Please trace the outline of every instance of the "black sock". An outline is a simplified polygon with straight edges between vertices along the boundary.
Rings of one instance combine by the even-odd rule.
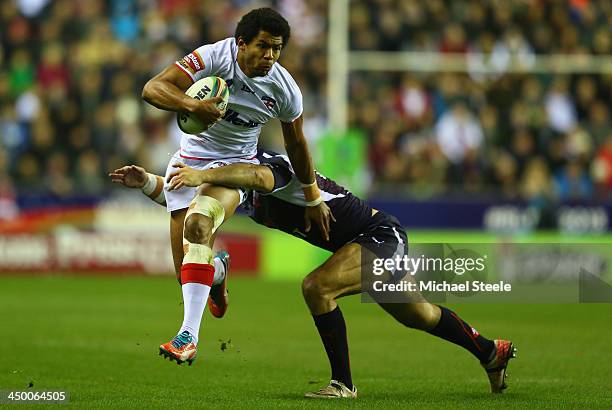
[[[332,379],[344,383],[349,389],[353,389],[350,367],[349,355],[345,321],[338,305],[335,309],[330,312],[319,315],[313,315],[314,321],[319,333],[326,351],[331,366],[332,374]]]
[[[439,305],[441,312],[440,322],[429,333],[463,347],[469,351],[483,363],[489,362],[492,358],[495,348],[494,342],[481,336],[475,329],[461,319],[452,311]]]

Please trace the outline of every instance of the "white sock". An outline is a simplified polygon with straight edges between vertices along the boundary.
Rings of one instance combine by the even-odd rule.
[[[202,316],[206,305],[211,287],[203,284],[190,282],[182,285],[182,289],[184,306],[184,320],[179,332],[180,333],[186,330],[193,336],[193,342],[197,344]]]
[[[214,267],[215,269],[213,281],[213,285],[217,285],[221,283],[224,279],[226,274],[225,269],[225,267],[221,259],[222,258],[215,257],[214,260]]]

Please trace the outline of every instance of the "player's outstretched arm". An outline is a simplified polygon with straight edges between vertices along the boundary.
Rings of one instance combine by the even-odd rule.
[[[185,92],[193,82],[189,77],[173,64],[172,64],[147,82],[144,87],[142,93],[142,98],[147,102],[157,108],[168,111],[192,113],[196,115],[206,124],[211,124],[220,119],[223,113],[215,105],[222,101],[222,97],[216,97],[201,101],[188,96]]]
[[[238,163],[211,169],[199,170],[189,167],[181,163],[177,163],[172,166],[176,168],[167,178],[168,186],[169,191],[178,189],[184,186],[197,187],[205,183],[211,183],[232,188],[245,188],[254,190],[265,193],[271,192],[274,188],[275,179],[271,170],[267,166],[259,165]]]
[[[115,170],[108,174],[112,182],[117,183],[129,188],[140,188],[142,192],[155,202],[164,206],[166,205],[165,198],[163,191],[163,177],[156,175],[147,173],[145,169],[141,167],[133,165],[129,165]]]
[[[336,220],[329,208],[323,200],[316,182],[314,168],[305,137],[303,133],[303,118],[301,115],[291,123],[281,122],[282,129],[286,151],[289,158],[294,169],[295,173],[302,185],[307,205],[305,212],[305,232],[310,232],[312,222],[318,227],[324,239],[329,241],[329,233],[331,229],[331,222]]]

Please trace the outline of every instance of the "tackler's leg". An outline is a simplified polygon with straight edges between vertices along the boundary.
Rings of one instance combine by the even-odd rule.
[[[331,381],[329,385],[317,391],[306,393],[307,398],[353,398],[357,396],[357,389],[353,386],[350,368],[349,353],[345,320],[339,307],[335,301],[339,297],[360,292],[361,286],[361,246],[357,244],[347,244],[341,248],[322,265],[309,274],[303,281],[302,286],[303,295],[312,315],[327,354],[331,369]]]

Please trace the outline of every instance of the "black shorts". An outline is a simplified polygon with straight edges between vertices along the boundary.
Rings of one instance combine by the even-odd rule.
[[[402,226],[396,218],[383,212],[379,212],[372,217],[371,229],[361,234],[354,239],[351,243],[357,243],[371,252],[376,258],[387,259],[403,258],[403,256],[408,254],[408,243],[407,236]]]
[[[389,284],[395,284],[402,280],[413,281],[411,276],[406,271],[403,263],[398,264],[394,263],[389,268],[380,262],[388,262],[388,260],[401,261],[408,256],[408,243],[407,236],[402,226],[396,218],[387,214],[382,213],[374,215],[375,226],[367,232],[360,235],[351,242],[362,245],[361,258],[361,270],[362,302],[393,303],[420,303],[425,301],[419,292],[375,292],[374,282]],[[383,271],[378,270],[383,267]]]

